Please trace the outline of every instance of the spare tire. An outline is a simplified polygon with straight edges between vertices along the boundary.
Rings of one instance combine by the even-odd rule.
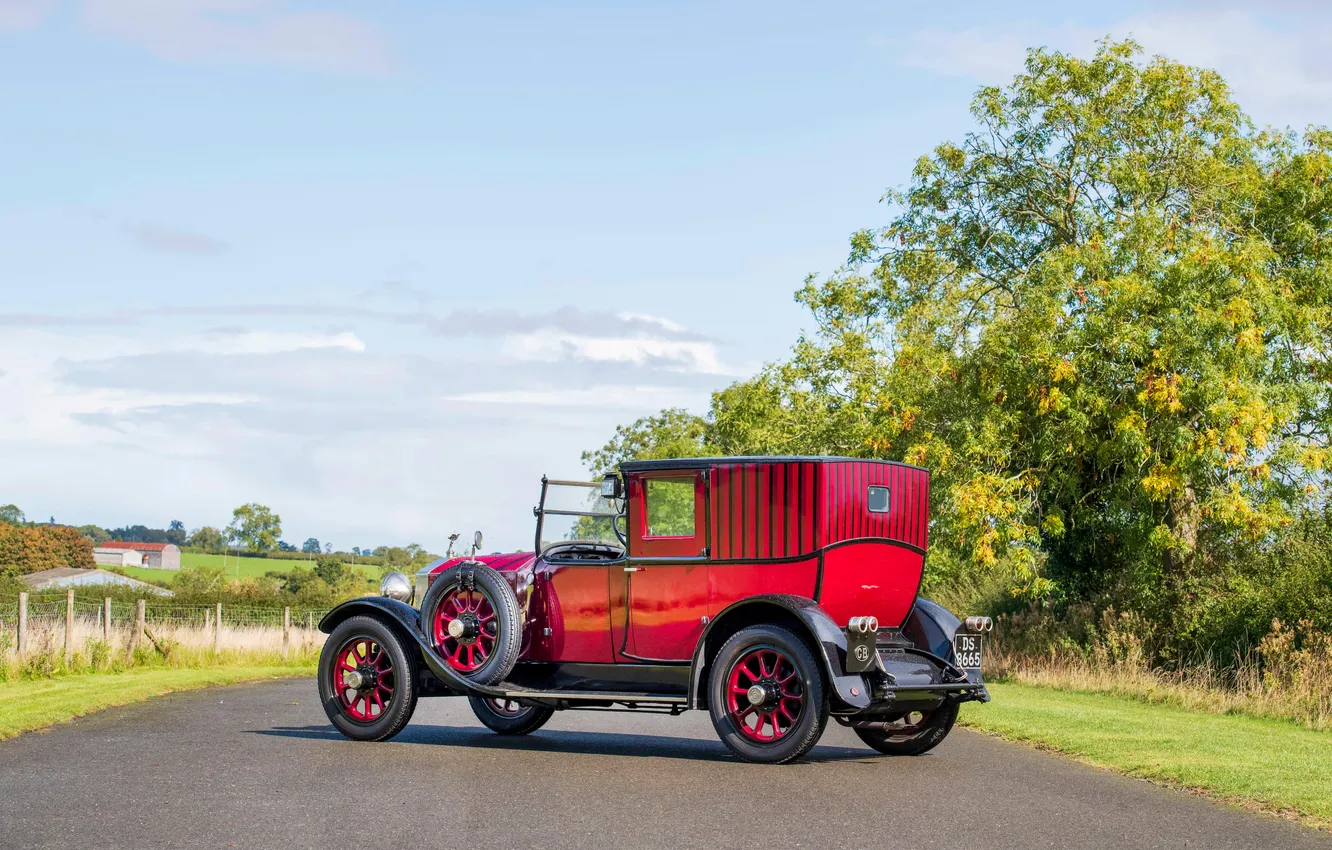
[[[445,571],[433,582],[422,600],[421,622],[433,648],[454,671],[477,684],[490,685],[502,681],[512,669],[521,650],[522,628],[520,607],[513,589],[499,572],[479,562],[464,562]]]

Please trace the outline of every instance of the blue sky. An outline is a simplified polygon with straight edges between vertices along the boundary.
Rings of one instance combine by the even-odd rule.
[[[0,0],[0,500],[64,522],[225,524],[236,504],[260,500],[281,513],[287,540],[317,536],[342,548],[414,541],[439,549],[449,532],[482,528],[495,548],[525,544],[539,475],[579,475],[578,452],[602,444],[614,426],[671,404],[705,410],[709,392],[783,355],[807,321],[791,297],[805,276],[837,268],[852,231],[887,219],[878,197],[906,180],[915,157],[969,129],[968,102],[977,85],[1008,80],[1032,44],[1087,54],[1098,36],[1133,34],[1152,52],[1222,70],[1259,123],[1325,123],[1332,100],[1332,18],[1318,3],[1280,2],[1256,12],[1214,4],[808,4],[568,4],[234,0]]]

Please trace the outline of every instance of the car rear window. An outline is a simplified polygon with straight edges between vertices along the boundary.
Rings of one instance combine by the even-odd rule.
[[[868,489],[867,504],[868,510],[875,513],[888,513],[890,510],[890,493],[889,488],[880,486],[870,486]]]

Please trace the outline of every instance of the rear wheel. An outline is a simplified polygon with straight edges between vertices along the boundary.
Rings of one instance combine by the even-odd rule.
[[[720,738],[732,752],[744,760],[763,763],[786,763],[802,757],[817,743],[827,723],[828,709],[822,672],[809,648],[791,631],[777,626],[761,625],[740,630],[723,645],[713,662],[709,682],[709,712]]]
[[[469,699],[473,712],[482,723],[496,733],[503,735],[524,735],[535,731],[545,724],[555,712],[553,708],[542,706],[521,705],[516,701],[510,700],[472,696]]]
[[[329,636],[321,654],[318,683],[322,704],[331,722],[345,737],[362,741],[382,741],[397,735],[410,719],[417,701],[417,661],[414,654],[407,652],[394,629],[376,618],[356,615],[338,625]]]
[[[944,704],[927,712],[910,712],[883,728],[854,728],[855,733],[871,748],[888,755],[920,755],[935,747],[945,739],[953,727],[958,714],[959,703],[953,702]]]

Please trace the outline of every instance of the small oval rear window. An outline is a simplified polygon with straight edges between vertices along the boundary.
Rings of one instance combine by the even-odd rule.
[[[878,486],[870,486],[868,489],[867,505],[870,512],[881,513],[886,513],[890,511],[890,493],[889,488]]]

